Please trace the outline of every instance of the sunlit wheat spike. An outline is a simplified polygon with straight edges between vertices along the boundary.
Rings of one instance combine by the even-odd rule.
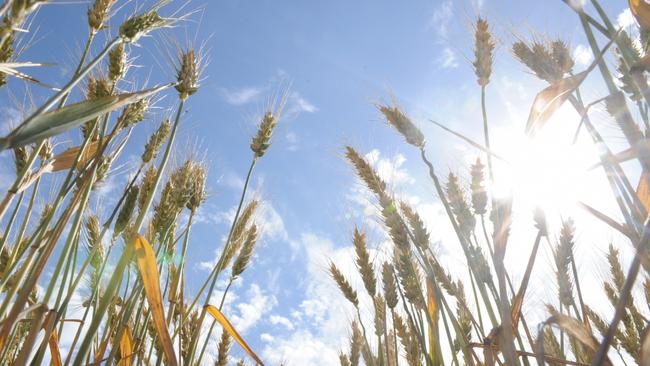
[[[557,272],[558,291],[560,300],[563,305],[568,306],[572,305],[574,303],[573,292],[573,286],[570,273],[570,264],[573,253],[574,239],[575,228],[571,219],[563,220],[559,243],[555,251],[555,261]]]
[[[391,309],[395,309],[398,301],[397,289],[394,276],[394,270],[391,264],[385,261],[382,267],[382,280],[383,288],[387,306]]]
[[[605,99],[605,104],[607,112],[612,116],[623,133],[628,142],[631,146],[635,146],[638,143],[643,140],[643,135],[640,130],[638,125],[636,124],[628,110],[624,94],[621,92],[616,92],[618,93],[612,94]]]
[[[352,333],[350,339],[350,366],[358,366],[361,354],[361,350],[363,342],[363,336],[361,331],[356,320],[351,323]]]
[[[164,18],[159,15],[156,8],[142,14],[134,16],[126,20],[119,28],[119,34],[125,42],[133,43],[138,41],[139,39],[155,29],[171,25],[173,20]]]
[[[551,328],[545,328],[543,336],[543,341],[545,354],[560,359],[564,359],[566,358],[564,354],[557,338]],[[549,364],[554,365],[561,366],[561,364],[556,362],[549,362]]]
[[[246,238],[242,246],[238,256],[235,260],[232,267],[232,277],[235,278],[241,275],[246,269],[252,257],[255,246],[257,239],[257,228],[255,224],[253,224],[247,233]]]
[[[254,136],[250,145],[251,150],[254,152],[255,157],[262,157],[266,152],[270,145],[270,141],[275,127],[277,123],[278,116],[275,115],[273,111],[267,111],[264,115],[259,125],[258,130],[255,136]]]
[[[382,296],[379,295],[374,298],[373,304],[374,302],[374,306],[375,318],[374,316],[375,333],[378,337],[383,335],[384,331],[385,331],[384,326],[386,316],[385,309],[386,305],[384,300]]]
[[[129,190],[123,204],[122,208],[119,213],[115,223],[113,235],[114,238],[118,237],[124,230],[130,222],[138,201],[139,187],[133,185]]]
[[[356,262],[359,272],[361,275],[364,286],[371,297],[374,297],[376,293],[376,280],[372,262],[371,262],[367,247],[366,238],[365,233],[360,232],[356,227],[353,236],[353,243],[356,255]]]
[[[122,42],[109,53],[108,74],[109,79],[115,84],[118,80],[122,79],[125,75],[127,70],[127,53],[125,49],[125,46]]]
[[[218,347],[217,359],[214,366],[226,366],[228,362],[228,354],[231,346],[232,340],[230,336],[229,336],[227,332],[223,331],[221,337]]]
[[[410,253],[400,253],[402,254],[397,254],[395,259],[397,272],[401,286],[404,291],[404,296],[415,306],[421,309],[424,309],[426,304],[420,283],[420,275],[412,260]]]
[[[207,170],[204,164],[199,163],[195,163],[192,170],[190,180],[190,197],[186,205],[187,209],[194,213],[198,209],[200,205],[204,203],[207,198],[206,188]]]
[[[377,107],[391,126],[397,130],[405,139],[407,143],[420,148],[424,147],[425,143],[424,136],[418,127],[396,106],[378,105]]]
[[[419,214],[414,210],[405,202],[400,202],[400,207],[409,224],[415,245],[417,245],[421,249],[425,251],[429,248],[429,235]]]
[[[223,259],[220,270],[226,268],[234,257],[239,251],[244,242],[247,227],[254,214],[259,206],[259,201],[255,200],[251,200],[245,207],[233,228],[230,242],[225,245]]]
[[[138,207],[140,211],[143,210],[147,198],[150,194],[154,187],[155,179],[157,175],[157,170],[155,166],[151,165],[146,171],[142,179],[140,187],[140,194],[138,200]]]
[[[353,148],[349,146],[346,146],[346,156],[355,169],[357,174],[370,190],[379,197],[386,196],[386,184],[376,173],[365,159]]]
[[[480,86],[486,86],[489,82],[492,71],[493,57],[493,52],[495,47],[495,43],[491,34],[487,20],[480,17],[476,20],[475,31],[475,47],[474,51],[475,55],[475,60],[473,64],[477,80]]]
[[[333,262],[330,265],[330,273],[340,290],[343,294],[346,299],[356,307],[359,303],[357,293]]]
[[[171,129],[171,123],[167,118],[152,135],[146,144],[141,159],[143,164],[146,164],[155,159],[160,149],[164,143],[168,136]]]
[[[469,237],[475,226],[476,220],[474,216],[471,212],[465,196],[465,192],[460,186],[457,176],[450,172],[448,178],[446,186],[446,191],[451,208],[456,217],[461,232],[465,237]]]
[[[470,172],[471,178],[471,183],[470,185],[472,206],[475,214],[480,215],[486,214],[487,210],[486,208],[488,199],[487,195],[487,191],[484,184],[485,179],[484,166],[479,158],[477,158],[476,162],[472,164]]]
[[[88,19],[88,24],[93,34],[105,27],[105,23],[109,15],[112,6],[115,4],[116,0],[95,0],[92,6],[88,9],[87,13]]]
[[[350,366],[351,364],[346,354],[345,354],[341,352],[339,353],[339,357],[340,365],[343,366]]]
[[[150,106],[150,102],[149,98],[143,98],[136,102],[129,105],[122,110],[122,112],[118,118],[117,123],[120,128],[128,128],[144,120],[147,112]]]
[[[178,65],[176,66],[177,82],[175,87],[179,94],[180,99],[184,100],[196,93],[198,91],[201,67],[201,56],[196,53],[194,49],[189,49],[184,51],[180,51],[178,57]]]

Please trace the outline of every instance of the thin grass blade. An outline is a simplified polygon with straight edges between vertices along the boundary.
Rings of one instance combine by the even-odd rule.
[[[83,123],[122,107],[157,93],[171,86],[171,84],[166,84],[154,88],[132,93],[127,93],[88,100],[67,106],[52,112],[49,112],[32,118],[29,122],[18,127],[5,137],[0,139],[0,150],[23,146],[62,133]]]

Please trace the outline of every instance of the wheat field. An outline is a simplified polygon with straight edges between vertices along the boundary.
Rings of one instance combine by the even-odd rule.
[[[462,91],[464,101],[433,98],[433,104],[466,110],[465,121],[453,124],[366,80],[357,82],[382,96],[360,109],[373,127],[332,137],[319,129],[338,129],[327,124],[294,126],[320,110],[296,89],[309,83],[302,73],[290,74],[273,63],[292,56],[253,51],[254,41],[276,46],[278,35],[241,32],[245,40],[228,49],[224,28],[215,28],[214,6],[227,17],[232,5],[177,1],[94,0],[83,4],[50,0],[5,0],[0,7],[0,85],[3,126],[0,217],[0,365],[154,365],[339,364],[343,366],[536,365],[650,365],[650,157],[648,144],[650,92],[650,3],[640,0],[619,4],[627,18],[611,13],[604,1],[555,1],[585,44],[578,48],[561,34],[503,26],[503,18],[484,14],[482,0],[466,13],[466,69],[459,68],[453,48],[432,47],[431,53],[444,55],[441,68],[460,69],[473,82],[441,86]],[[233,69],[221,60],[239,52],[277,69],[264,87],[226,88]],[[218,109],[240,107],[259,102],[247,125],[232,126]],[[343,80],[347,69],[317,52],[303,52],[305,67],[322,66],[326,79],[330,62]],[[312,234],[295,235],[288,224],[325,230],[348,242],[340,248]],[[430,28],[445,40],[440,23],[452,16],[453,2],[443,0]],[[258,3],[246,14],[263,17],[273,29],[289,19],[269,17]],[[378,148],[398,150],[396,161],[383,160]],[[305,49],[301,32],[293,30],[295,39],[282,41]],[[526,112],[505,124],[503,109]],[[340,213],[329,228],[319,221],[333,212]],[[229,60],[243,69],[254,61],[245,58]],[[330,165],[344,171],[345,182],[330,173]],[[514,92],[511,79],[533,86]],[[508,58],[520,68],[502,74]],[[69,44],[71,50],[57,52],[57,41]],[[327,186],[345,185],[332,196]],[[455,159],[445,160],[443,151],[454,151]],[[372,54],[370,43],[356,52]],[[258,76],[253,73],[235,75],[245,80]],[[433,200],[427,207],[417,193]],[[376,149],[367,152],[360,139]],[[322,146],[338,146],[335,153]]]

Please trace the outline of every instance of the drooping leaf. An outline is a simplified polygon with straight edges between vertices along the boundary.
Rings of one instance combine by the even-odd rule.
[[[263,366],[264,364],[250,347],[240,335],[224,314],[215,307],[211,305],[207,305],[206,308],[207,312],[214,317],[214,318],[232,338],[236,340],[240,345],[259,365]]]
[[[551,307],[551,318],[549,318],[548,323],[555,324],[576,340],[585,346],[590,358],[593,358],[599,347],[599,343],[590,331],[579,321],[566,315],[560,313]],[[606,366],[612,366],[612,362],[606,356],[601,365]]]
[[[532,135],[543,126],[571,95],[580,85],[588,75],[589,71],[585,71],[580,73],[563,79],[549,86],[537,94],[530,111],[526,128],[526,133]]]
[[[52,159],[52,167],[51,171],[55,172],[72,168],[76,157],[79,153],[81,146],[73,147],[66,150]],[[79,159],[78,165],[81,166],[91,158],[97,153],[98,143],[99,142],[95,141],[88,144],[84,152]]]
[[[0,139],[0,150],[23,146],[62,133],[83,123],[122,107],[159,92],[169,87],[171,84],[165,84],[154,88],[132,93],[126,93],[118,95],[113,95],[85,101],[69,105],[57,110],[39,115],[29,119],[15,129],[8,135]]]
[[[602,60],[602,56],[612,44],[614,40],[610,40],[600,52],[599,55],[586,70],[575,75],[570,76],[560,80],[552,84],[537,94],[530,111],[526,127],[526,133],[532,135],[544,125],[581,84],[585,80],[587,76],[598,64]]]
[[[629,0],[629,6],[632,13],[641,27],[646,29],[650,29],[650,5],[644,0]]]
[[[131,333],[129,326],[126,326],[123,333],[119,344],[120,360],[117,366],[131,366],[132,362],[133,354],[133,341]]]
[[[178,364],[171,339],[164,316],[164,312],[159,276],[155,254],[149,242],[142,235],[136,235],[132,241],[136,262],[140,273],[146,296],[159,340],[163,348],[168,365],[176,366]]]

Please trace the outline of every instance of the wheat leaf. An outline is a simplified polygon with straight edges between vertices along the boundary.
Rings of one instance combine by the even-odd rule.
[[[79,153],[81,146],[69,148],[60,154],[59,154],[52,159],[52,166],[51,171],[55,172],[72,168],[76,157]],[[94,141],[88,145],[83,154],[79,159],[78,166],[81,166],[91,158],[94,156],[97,151],[98,145],[98,141]]]
[[[207,305],[206,308],[207,312],[214,317],[216,321],[220,323],[224,330],[234,339],[239,343],[241,347],[245,349],[246,351],[259,365],[264,366],[263,362],[259,358],[255,353],[240,335],[223,313],[215,307],[211,305]]]
[[[127,93],[88,100],[67,106],[57,110],[39,115],[25,122],[14,130],[4,138],[0,138],[0,150],[23,146],[62,133],[83,123],[122,107],[159,92],[171,86],[171,84],[166,84],[154,88],[132,93]]]
[[[126,326],[123,333],[119,344],[120,360],[117,366],[131,366],[132,362],[133,350],[133,341],[130,329],[128,326]]]
[[[160,287],[159,273],[158,273],[156,257],[152,248],[148,241],[141,235],[136,235],[132,243],[138,268],[141,276],[144,287],[146,297],[149,304],[149,308],[153,318],[156,331],[166,357],[168,365],[177,366],[177,361],[172,342],[164,317],[164,312]]]

